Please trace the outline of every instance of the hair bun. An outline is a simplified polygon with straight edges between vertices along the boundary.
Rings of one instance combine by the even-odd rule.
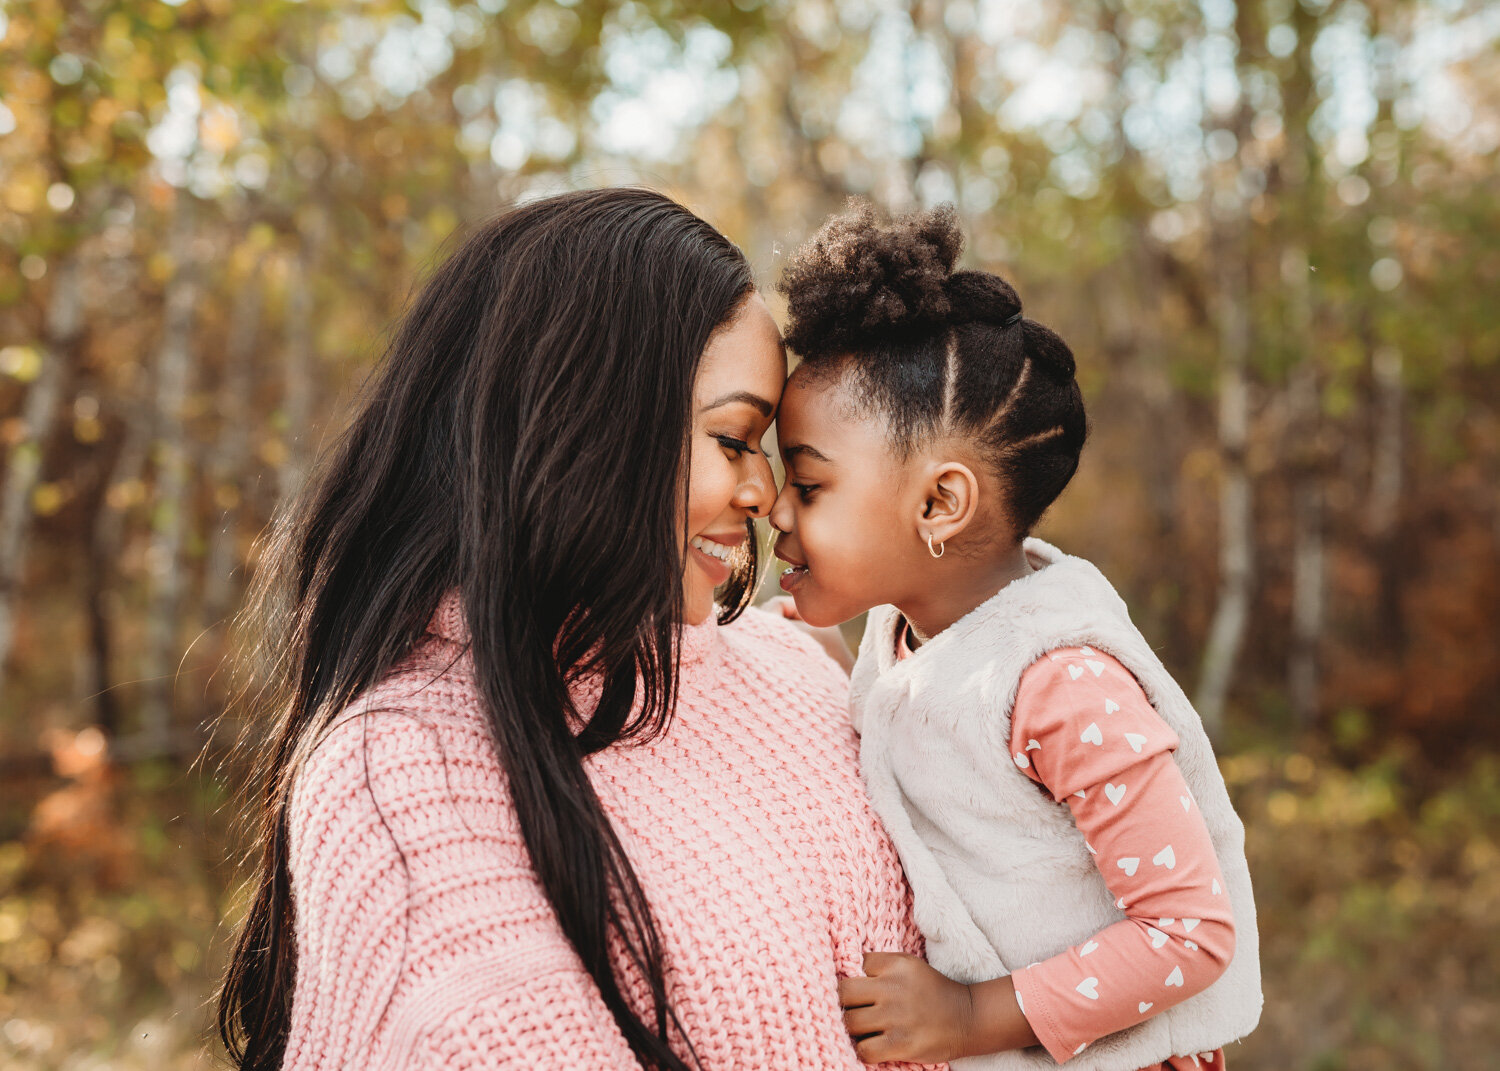
[[[946,327],[951,321],[952,306],[947,284],[964,243],[956,210],[950,203],[882,223],[870,203],[851,199],[847,211],[832,219],[790,259],[778,288],[789,297],[787,345],[806,358],[855,349],[896,332]]]
[[[990,273],[965,270],[951,273],[944,286],[950,303],[950,323],[982,322],[1004,325],[1020,315],[1022,308],[1020,299],[1013,287],[1001,277]]]

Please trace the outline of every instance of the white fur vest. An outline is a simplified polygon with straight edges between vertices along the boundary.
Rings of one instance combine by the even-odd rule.
[[[897,846],[914,892],[916,921],[927,940],[928,959],[937,970],[964,983],[994,978],[1062,952],[1122,918],[1067,808],[1048,799],[1010,760],[1010,717],[1022,674],[1038,658],[1059,647],[1090,645],[1115,657],[1136,677],[1153,706],[1180,739],[1176,760],[1212,836],[1236,926],[1236,950],[1228,969],[1208,989],[1134,1027],[1096,1041],[1067,1064],[1082,1071],[1137,1071],[1170,1057],[1214,1050],[1252,1031],[1262,1005],[1256,921],[1242,832],[1200,718],[1129,617],[1125,604],[1095,566],[1033,538],[1024,547],[1037,571],[1015,581],[902,661],[895,658],[896,609],[888,605],[872,610],[852,678],[854,718],[861,735],[861,762],[870,797]],[[957,1061],[954,1068],[1013,1069],[1056,1066],[1050,1056],[1036,1048]]]

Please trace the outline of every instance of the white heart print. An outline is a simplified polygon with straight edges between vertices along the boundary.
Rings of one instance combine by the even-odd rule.
[[[1074,1055],[1081,1054],[1087,1047],[1087,1042],[1080,1044],[1074,1051]]]
[[[1092,976],[1085,979],[1076,986],[1076,991],[1092,1000],[1098,1000],[1098,995],[1097,988],[1098,978]]]
[[[1181,796],[1179,799],[1183,806],[1185,812],[1189,812],[1191,805],[1191,800],[1189,796]]]
[[[1180,966],[1174,968],[1165,981],[1165,985],[1169,987],[1182,987],[1184,984],[1184,978]]]
[[[1080,957],[1087,956],[1098,948],[1098,945],[1095,941],[1091,940],[1080,948],[1079,953]]]
[[[1167,845],[1152,860],[1154,864],[1165,867],[1169,870],[1175,868],[1175,855],[1171,845]]]
[[[1014,760],[1017,766],[1023,769],[1029,768],[1031,764],[1028,756],[1024,753],[1014,753]]]
[[[1125,871],[1128,876],[1134,876],[1141,860],[1137,857],[1128,857],[1117,860],[1117,867]]]
[[[1102,746],[1103,740],[1102,732],[1096,723],[1090,723],[1086,730],[1080,736],[1080,741],[1091,743],[1097,746]]]
[[[1212,894],[1217,895],[1221,893],[1221,887],[1217,878],[1212,880],[1211,891]]]
[[[1192,932],[1201,921],[1200,919],[1192,918],[1184,918],[1182,921],[1186,932]]]
[[[1117,712],[1120,708],[1119,704],[1112,699],[1106,698],[1104,704],[1105,713],[1110,714]]]
[[[1105,787],[1105,793],[1107,797],[1113,805],[1118,806],[1121,800],[1124,798],[1127,788],[1125,784],[1116,785],[1112,783],[1107,783]]]
[[[1027,751],[1040,749],[1041,747],[1040,743],[1034,739],[1029,739],[1025,750]]]
[[[1138,1002],[1138,1013],[1143,1014],[1148,1011],[1154,1006],[1154,1002],[1143,1002]]]
[[[1153,949],[1159,949],[1170,940],[1168,935],[1153,927],[1148,926],[1147,931],[1150,936]]]
[[[1124,738],[1135,753],[1139,754],[1147,738],[1143,735],[1132,733],[1125,733]]]
[[[1091,647],[1087,646],[1080,647],[1081,654],[1092,657],[1095,653]]]
[[[1086,659],[1085,664],[1093,673],[1096,677],[1100,676],[1105,668],[1104,664],[1100,662]]]
[[[1071,679],[1076,680],[1082,675],[1083,669],[1076,665],[1069,665],[1068,670]]]
[[[1193,940],[1185,940],[1185,946],[1187,949],[1196,951],[1200,948]]]

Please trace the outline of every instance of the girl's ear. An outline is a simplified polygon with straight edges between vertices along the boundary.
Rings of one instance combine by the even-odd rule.
[[[977,511],[979,498],[979,482],[970,468],[955,460],[934,463],[927,476],[921,512],[917,525],[919,538],[926,542],[930,534],[933,546],[946,543],[966,529]]]

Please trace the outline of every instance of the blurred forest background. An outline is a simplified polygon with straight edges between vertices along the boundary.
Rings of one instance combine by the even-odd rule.
[[[207,1036],[213,987],[240,910],[235,772],[221,757],[244,712],[231,709],[230,628],[266,522],[340,420],[398,310],[455,230],[517,200],[576,187],[639,181],[674,193],[743,244],[769,290],[789,250],[855,192],[894,210],[955,200],[972,235],[967,261],[1014,278],[1031,314],[1059,328],[1078,354],[1095,431],[1081,472],[1042,533],[1101,564],[1202,708],[1247,829],[1261,912],[1267,1005],[1261,1029],[1228,1057],[1234,1069],[1492,1068],[1500,1041],[1500,6],[1479,0],[739,0],[694,5],[665,0],[0,0],[0,932],[0,1063],[9,1068],[190,1068],[221,1062]]]

